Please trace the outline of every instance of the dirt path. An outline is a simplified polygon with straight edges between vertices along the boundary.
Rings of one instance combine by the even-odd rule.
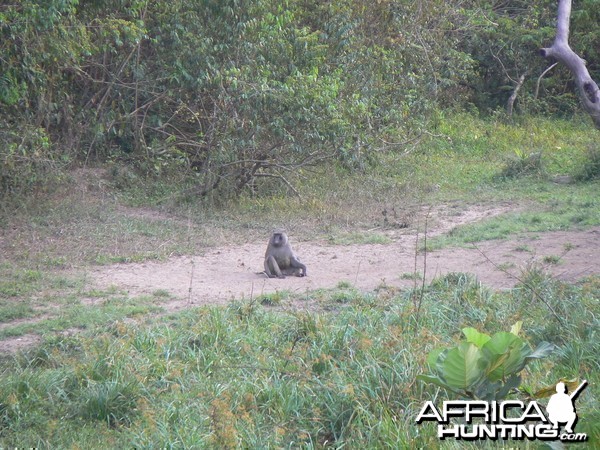
[[[299,242],[291,237],[294,248],[308,268],[308,278],[269,279],[261,273],[266,242],[211,249],[204,255],[175,257],[163,262],[148,262],[136,264],[119,264],[88,269],[89,288],[96,289],[114,287],[128,292],[130,296],[160,293],[162,306],[168,311],[209,304],[223,305],[234,299],[250,299],[263,294],[284,291],[300,294],[323,288],[333,288],[344,281],[364,291],[370,291],[380,286],[409,287],[414,284],[412,275],[415,271],[415,233],[404,228],[379,230],[391,239],[392,243],[339,245],[318,241]],[[497,289],[509,288],[517,284],[521,272],[532,264],[539,264],[556,278],[568,281],[575,281],[589,275],[600,274],[600,226],[584,231],[536,233],[509,240],[481,242],[476,248],[448,248],[427,253],[426,257],[422,253],[417,255],[416,272],[425,273],[427,281],[450,272],[473,273],[487,286]],[[443,205],[434,211],[419,211],[420,217],[429,213],[428,236],[445,234],[457,226],[486,219],[516,209],[512,204],[481,205],[464,210],[461,205]],[[39,335],[32,333],[0,340],[0,355],[33,346],[42,339]],[[37,317],[20,321],[34,323],[44,318]],[[18,320],[0,326],[14,326]],[[301,302],[303,307],[310,307],[309,303]],[[167,216],[155,220],[170,220]]]
[[[295,250],[308,267],[308,278],[269,279],[260,274],[265,244],[247,244],[240,247],[227,247],[215,249],[202,256],[177,257],[161,263],[121,264],[96,269],[91,274],[94,283],[99,287],[117,286],[128,291],[130,295],[149,294],[159,290],[167,290],[173,299],[165,306],[171,310],[203,304],[223,304],[232,299],[248,299],[262,294],[285,290],[300,293],[322,288],[332,288],[343,280],[366,292],[384,284],[401,287],[413,285],[413,281],[401,276],[415,272],[415,237],[410,235],[399,236],[392,244],[370,245],[330,245],[320,242],[308,242],[294,243]],[[512,240],[482,242],[475,248],[451,248],[427,253],[426,279],[452,272],[474,273],[485,285],[500,289],[514,286],[521,271],[533,262],[543,264],[546,270],[561,280],[573,281],[600,271],[600,227],[584,231],[538,233]],[[417,271],[423,273],[424,255],[417,256]]]

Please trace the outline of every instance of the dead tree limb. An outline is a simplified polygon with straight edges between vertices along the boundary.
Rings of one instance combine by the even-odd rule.
[[[517,81],[514,89],[507,102],[507,113],[508,117],[512,117],[513,110],[515,101],[516,101],[518,94],[518,93],[522,86],[525,80],[527,73],[527,72],[521,75]]]
[[[548,59],[555,60],[563,64],[568,68],[575,78],[576,85],[584,108],[590,115],[596,127],[600,130],[600,91],[597,84],[591,77],[586,66],[586,62],[573,51],[569,45],[568,41],[569,35],[569,25],[571,10],[571,0],[559,0],[558,4],[557,21],[557,29],[555,39],[551,47],[540,49],[541,55]]]
[[[541,81],[546,74],[555,67],[558,63],[556,62],[552,64],[547,68],[546,68],[538,78],[536,84],[535,92],[534,95],[534,99],[538,98]]]

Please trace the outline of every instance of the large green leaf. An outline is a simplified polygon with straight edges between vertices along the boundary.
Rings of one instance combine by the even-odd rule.
[[[491,339],[481,348],[489,362],[490,371],[487,376],[492,381],[500,380],[518,372],[523,369],[526,363],[526,358],[532,353],[529,344],[514,334],[506,332],[500,332],[493,335]]]
[[[492,338],[488,335],[480,332],[474,328],[469,327],[467,328],[463,328],[462,331],[466,338],[468,342],[475,344],[480,349],[485,343]]]
[[[488,352],[495,355],[499,355],[503,354],[509,350],[513,347],[515,342],[523,342],[523,340],[517,336],[512,333],[508,332],[499,332],[494,334],[488,342],[484,346]]]
[[[469,391],[473,390],[474,386],[481,381],[485,374],[485,369],[487,363],[481,350],[474,344],[467,342],[462,342],[459,346],[454,348],[449,351],[443,364],[443,369],[442,378],[453,388],[460,389],[464,389]]]
[[[504,353],[499,355],[491,355],[484,351],[484,355],[488,358],[489,364],[487,371],[487,375],[488,379],[495,381],[502,379],[505,372],[505,365],[506,361],[510,358],[510,350]]]
[[[438,348],[429,353],[427,361],[434,374],[418,376],[420,380],[435,384],[459,395],[491,401],[504,399],[516,388],[521,384],[520,372],[530,359],[547,357],[555,348],[552,344],[543,342],[533,351],[527,342],[512,332],[498,332],[491,337],[468,326],[462,330],[467,340],[452,348]],[[511,330],[518,333],[520,329],[520,322],[513,326]]]

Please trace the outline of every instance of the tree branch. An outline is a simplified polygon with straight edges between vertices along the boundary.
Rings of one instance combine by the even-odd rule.
[[[518,93],[522,86],[525,80],[526,76],[528,72],[525,72],[520,76],[518,81],[516,81],[516,85],[514,89],[507,102],[507,113],[508,117],[512,117],[513,109]]]
[[[575,80],[582,102],[584,108],[590,115],[596,127],[600,130],[600,91],[597,84],[591,77],[586,66],[586,62],[575,53],[570,47],[568,42],[569,32],[569,25],[571,10],[571,0],[559,0],[557,16],[557,26],[556,37],[551,47],[541,49],[540,54],[548,59],[554,59],[565,65],[571,72],[574,76]]]
[[[255,172],[254,177],[267,177],[279,179],[281,181],[298,197],[301,198],[301,196],[299,193],[291,183],[284,177],[280,174],[268,173],[256,173]]]
[[[546,74],[558,64],[559,63],[555,62],[542,72],[542,73],[538,78],[536,83],[536,87],[534,95],[534,99],[538,99],[539,90],[541,81]]]

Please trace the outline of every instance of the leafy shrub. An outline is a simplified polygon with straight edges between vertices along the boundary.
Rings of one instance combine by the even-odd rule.
[[[436,349],[429,354],[427,361],[434,374],[417,376],[420,380],[438,385],[458,395],[471,398],[487,400],[500,400],[506,398],[511,390],[519,387],[521,380],[519,373],[531,359],[543,358],[553,350],[554,345],[543,342],[534,350],[521,338],[517,334],[520,327],[520,323],[512,327],[511,332],[498,332],[491,337],[472,328],[466,328],[462,330],[467,340],[461,342],[457,347]]]
[[[66,157],[57,154],[46,131],[42,128],[38,128],[30,126],[14,129],[6,127],[0,131],[0,193],[20,193],[28,191],[35,186],[51,182],[60,178],[61,168],[67,161]]]
[[[7,129],[17,130],[22,123],[41,127],[55,146],[57,158],[66,155],[128,163],[148,175],[162,176],[168,172],[186,173],[195,185],[184,188],[196,197],[206,197],[213,191],[222,199],[245,192],[259,195],[294,191],[293,182],[301,169],[334,157],[350,170],[362,170],[376,159],[379,148],[398,148],[397,135],[418,135],[440,96],[466,98],[461,86],[469,73],[473,76],[474,58],[456,48],[449,52],[447,46],[457,44],[452,29],[463,26],[464,18],[449,2],[427,1],[428,9],[444,17],[442,26],[433,25],[422,13],[422,8],[409,4],[391,7],[386,1],[366,9],[362,2],[271,2],[263,0],[247,3],[234,0],[156,2],[101,0],[84,5],[75,0],[51,0],[48,8],[40,8],[36,0],[25,0],[6,6],[0,14],[0,114],[11,118]],[[436,86],[431,85],[431,72],[436,74]],[[33,158],[39,163],[54,159]],[[21,151],[10,146],[5,151]]]

